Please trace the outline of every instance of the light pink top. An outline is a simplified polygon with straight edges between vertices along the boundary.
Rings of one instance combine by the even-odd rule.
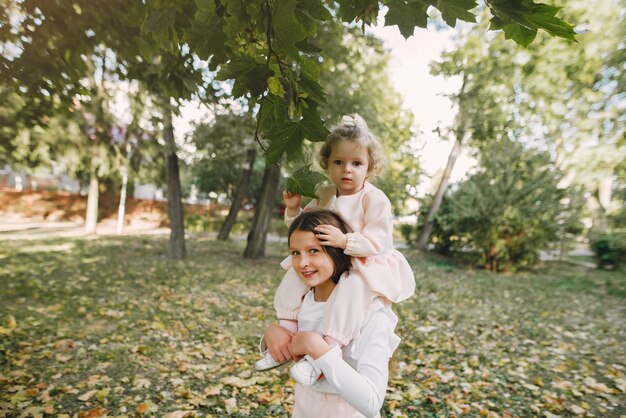
[[[319,189],[317,194],[318,198],[311,201],[303,210],[327,209],[337,213],[348,225],[353,232],[347,233],[347,246],[344,252],[348,255],[355,257],[354,265],[362,274],[369,287],[375,292],[396,303],[406,299],[413,295],[415,288],[415,281],[413,272],[403,255],[393,248],[393,219],[390,201],[384,193],[369,182],[365,182],[363,189],[356,194],[337,196],[336,186],[326,186]],[[285,221],[289,226],[296,217],[289,217],[285,213]]]

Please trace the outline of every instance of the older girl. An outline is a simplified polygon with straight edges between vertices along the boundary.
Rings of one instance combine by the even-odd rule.
[[[264,339],[271,354],[277,358],[305,357],[310,364],[326,377],[314,386],[308,387],[298,383],[296,387],[293,417],[378,417],[383,403],[388,381],[388,362],[400,339],[393,333],[397,320],[387,303],[378,298],[371,300],[365,316],[359,326],[358,336],[343,348],[329,345],[322,337],[322,321],[325,305],[336,290],[338,284],[349,276],[350,257],[337,248],[324,246],[319,243],[317,228],[322,225],[332,226],[345,233],[349,232],[342,220],[332,212],[323,210],[303,213],[294,220],[289,230],[289,246],[293,268],[298,277],[309,290],[304,296],[298,316],[298,330],[294,335],[279,325],[271,325],[265,332]]]

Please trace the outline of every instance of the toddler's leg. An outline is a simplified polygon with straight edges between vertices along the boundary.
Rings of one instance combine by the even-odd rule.
[[[296,333],[298,329],[298,322],[294,320],[290,320],[280,319],[279,321],[279,325],[292,333]]]
[[[297,332],[297,316],[301,305],[302,297],[309,290],[298,277],[293,268],[289,268],[283,278],[275,295],[274,303],[280,326],[293,333]],[[264,346],[260,346],[260,350],[263,358],[255,363],[255,370],[260,371],[269,370],[277,367],[285,363],[274,360],[270,353]]]
[[[274,304],[277,316],[280,320],[287,320],[296,321],[301,305],[303,296],[307,293],[309,289],[297,275],[294,269],[290,268],[286,273],[281,282],[276,292],[274,300]]]
[[[338,343],[343,346],[346,345],[357,336],[372,302],[378,295],[372,292],[363,279],[358,270],[352,270],[347,274],[343,275],[326,303],[323,321],[323,328],[325,339],[329,344]]]

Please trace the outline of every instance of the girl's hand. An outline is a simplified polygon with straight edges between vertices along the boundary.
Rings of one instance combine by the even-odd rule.
[[[299,357],[307,354],[311,355],[315,360],[330,350],[330,346],[325,341],[320,334],[313,332],[297,332],[292,336],[290,350],[293,355]]]
[[[288,209],[296,209],[300,208],[301,200],[301,195],[292,192],[288,192],[286,191],[284,192],[283,193],[283,198],[285,206]]]
[[[330,225],[320,225],[315,228],[317,238],[322,245],[343,249],[345,250],[347,246],[347,234],[345,234],[338,228],[334,226]]]
[[[284,328],[277,324],[272,324],[267,329],[264,334],[265,343],[272,357],[277,361],[281,362],[291,360],[293,356],[290,351],[291,340],[293,334]]]

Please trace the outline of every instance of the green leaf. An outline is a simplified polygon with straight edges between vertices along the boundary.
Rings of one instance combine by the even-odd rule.
[[[311,60],[303,60],[301,63],[301,69],[303,76],[309,79],[313,80],[317,80],[319,77],[321,69],[319,65],[315,61]]]
[[[314,198],[316,197],[315,192],[318,184],[325,180],[325,176],[319,172],[311,170],[311,165],[307,165],[299,168],[287,179],[286,186],[287,191],[299,194],[303,196]]]
[[[317,45],[313,43],[311,38],[305,38],[307,39],[297,42],[296,45],[300,51],[311,53],[318,53],[322,51],[322,48],[321,48]]]
[[[274,126],[266,135],[271,142],[266,153],[266,157],[268,164],[276,164],[281,160],[284,154],[287,154],[288,159],[292,161],[296,160],[302,156],[302,142],[306,139],[313,142],[323,141],[326,137],[328,132],[324,126],[324,122],[319,115],[314,109],[305,109],[303,112],[303,117],[299,122],[292,121],[288,121],[282,124]]]
[[[506,24],[496,17],[491,19],[490,30],[496,30],[500,29],[504,31],[505,38],[510,39],[523,46],[528,46],[535,38],[537,33],[537,29],[529,29],[515,23],[510,23]]]
[[[325,141],[329,133],[328,129],[324,126],[325,122],[320,116],[316,110],[312,108],[304,110],[303,115],[302,124],[305,131],[305,135],[306,139],[312,142],[318,142]]]
[[[358,17],[363,14],[368,7],[373,2],[370,0],[345,0],[339,2],[340,6],[340,10],[339,11],[341,19],[345,22],[351,22]]]
[[[297,6],[298,10],[303,13],[314,19],[324,21],[331,20],[333,17],[329,10],[325,7],[323,3],[318,1],[300,1]]]
[[[316,103],[319,104],[326,102],[325,95],[322,86],[317,82],[304,76],[299,79],[299,84],[302,90],[307,93],[308,97]]]
[[[233,97],[240,97],[249,92],[255,96],[261,95],[267,86],[267,79],[274,74],[266,66],[261,57],[256,58],[249,55],[239,55],[232,58],[219,72],[216,78],[219,80],[224,80],[235,79],[235,84],[232,92]]]
[[[278,125],[271,129],[267,134],[268,138],[271,142],[266,152],[266,159],[268,164],[275,164],[279,162],[286,151],[289,144],[291,144],[291,150],[296,146],[300,146],[304,138],[300,135],[299,124],[291,121],[288,121],[281,125]]]
[[[413,35],[416,26],[427,28],[427,18],[428,20],[427,10],[430,5],[428,2],[420,0],[415,0],[406,2],[401,0],[394,0],[387,3],[389,10],[385,16],[385,26],[390,26],[397,25],[402,35],[406,38],[408,38]]]
[[[183,34],[183,41],[188,44],[193,51],[202,59],[207,60],[211,57],[210,64],[210,68],[215,69],[217,65],[225,61],[226,57],[226,44],[227,38],[223,29],[223,17],[218,14],[213,0],[196,0],[196,5],[197,9],[190,27]]]
[[[268,84],[269,92],[274,95],[281,97],[283,97],[285,93],[283,86],[279,79],[275,77],[271,77],[267,80]]]
[[[476,0],[437,0],[434,5],[441,13],[444,20],[449,26],[454,27],[458,18],[459,19],[468,22],[475,22],[475,15],[469,11],[477,6]]]
[[[546,31],[552,35],[575,41],[575,33],[572,25],[566,23],[555,17],[556,14],[560,8],[542,4],[538,4],[535,6],[542,6],[537,8],[535,13],[532,13],[527,16],[527,19]]]
[[[295,17],[296,0],[276,0],[272,14],[273,42],[273,46],[276,50],[287,54],[292,57],[298,57],[298,50],[294,44],[306,38],[308,34],[303,26]]]
[[[176,14],[176,10],[172,7],[167,7],[162,9],[156,10],[149,14],[146,19],[143,25],[142,29],[148,32],[157,32],[161,31],[168,30],[169,27],[174,25]]]
[[[511,39],[521,45],[526,46],[535,38],[538,29],[543,29],[552,35],[575,41],[575,33],[572,26],[559,19],[555,16],[560,8],[540,3],[535,3],[531,0],[514,1],[512,0],[492,0],[488,4],[494,17],[492,18],[490,29],[503,29],[506,39]]]

